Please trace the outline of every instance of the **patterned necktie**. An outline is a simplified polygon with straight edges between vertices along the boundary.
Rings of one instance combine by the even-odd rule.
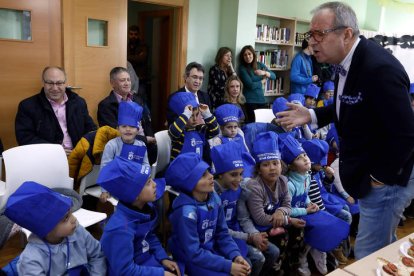
[[[332,73],[333,71],[334,75],[338,75],[339,74],[343,76],[346,76],[347,72],[343,67],[342,65],[333,65],[332,68]]]

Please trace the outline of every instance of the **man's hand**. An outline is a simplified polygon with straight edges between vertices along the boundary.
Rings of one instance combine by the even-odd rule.
[[[311,122],[311,116],[309,111],[308,108],[292,103],[286,103],[287,107],[288,105],[289,110],[284,111],[276,113],[276,122],[280,124],[285,128],[289,130],[290,130],[298,126],[301,126]]]

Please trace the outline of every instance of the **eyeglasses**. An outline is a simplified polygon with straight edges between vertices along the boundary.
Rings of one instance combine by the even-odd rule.
[[[312,38],[317,42],[322,42],[325,36],[330,33],[335,31],[343,29],[348,28],[347,26],[339,26],[331,29],[321,30],[314,30],[304,33],[304,38],[307,42],[308,41]]]
[[[193,75],[189,77],[194,81],[199,80],[199,81],[203,81],[203,79],[205,78],[201,77],[195,75]]]
[[[57,85],[55,86],[60,87],[64,85],[65,83],[65,81],[58,81],[56,82],[44,80],[44,83],[49,86],[52,87],[53,85]]]

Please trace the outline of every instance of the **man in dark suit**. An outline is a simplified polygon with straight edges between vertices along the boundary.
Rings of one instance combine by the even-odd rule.
[[[339,171],[344,188],[354,197],[359,198],[360,218],[355,248],[355,255],[358,260],[396,240],[395,231],[404,209],[414,196],[414,176],[413,172],[414,154],[414,115],[411,107],[408,93],[410,85],[409,79],[403,67],[397,59],[379,45],[359,35],[359,31],[355,12],[346,4],[339,2],[328,2],[316,8],[313,12],[310,31],[306,34],[317,61],[336,65],[335,92],[334,103],[328,106],[309,111],[296,105],[289,105],[291,110],[277,114],[282,125],[289,128],[309,122],[321,127],[333,121],[339,134],[340,160]]]
[[[211,105],[210,100],[208,93],[200,90],[204,79],[204,75],[205,71],[203,66],[196,62],[191,62],[186,66],[185,71],[184,78],[185,86],[174,92],[169,96],[168,101],[169,102],[171,95],[177,92],[184,92],[186,91],[194,94],[198,103],[205,104],[209,106],[210,110],[213,110]],[[167,119],[168,125],[174,122],[175,118],[174,112],[168,108],[167,113]],[[166,105],[169,106],[169,104]]]

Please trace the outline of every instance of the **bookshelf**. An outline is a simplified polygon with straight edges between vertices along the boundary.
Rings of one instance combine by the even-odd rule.
[[[269,97],[269,103],[274,97],[286,95],[290,93],[290,65],[295,53],[299,51],[303,38],[302,34],[309,28],[309,21],[303,20],[299,20],[295,18],[282,17],[265,14],[257,14],[256,28],[255,49],[258,61],[264,63],[268,68],[276,73],[276,80],[268,80],[265,90],[265,96]]]

